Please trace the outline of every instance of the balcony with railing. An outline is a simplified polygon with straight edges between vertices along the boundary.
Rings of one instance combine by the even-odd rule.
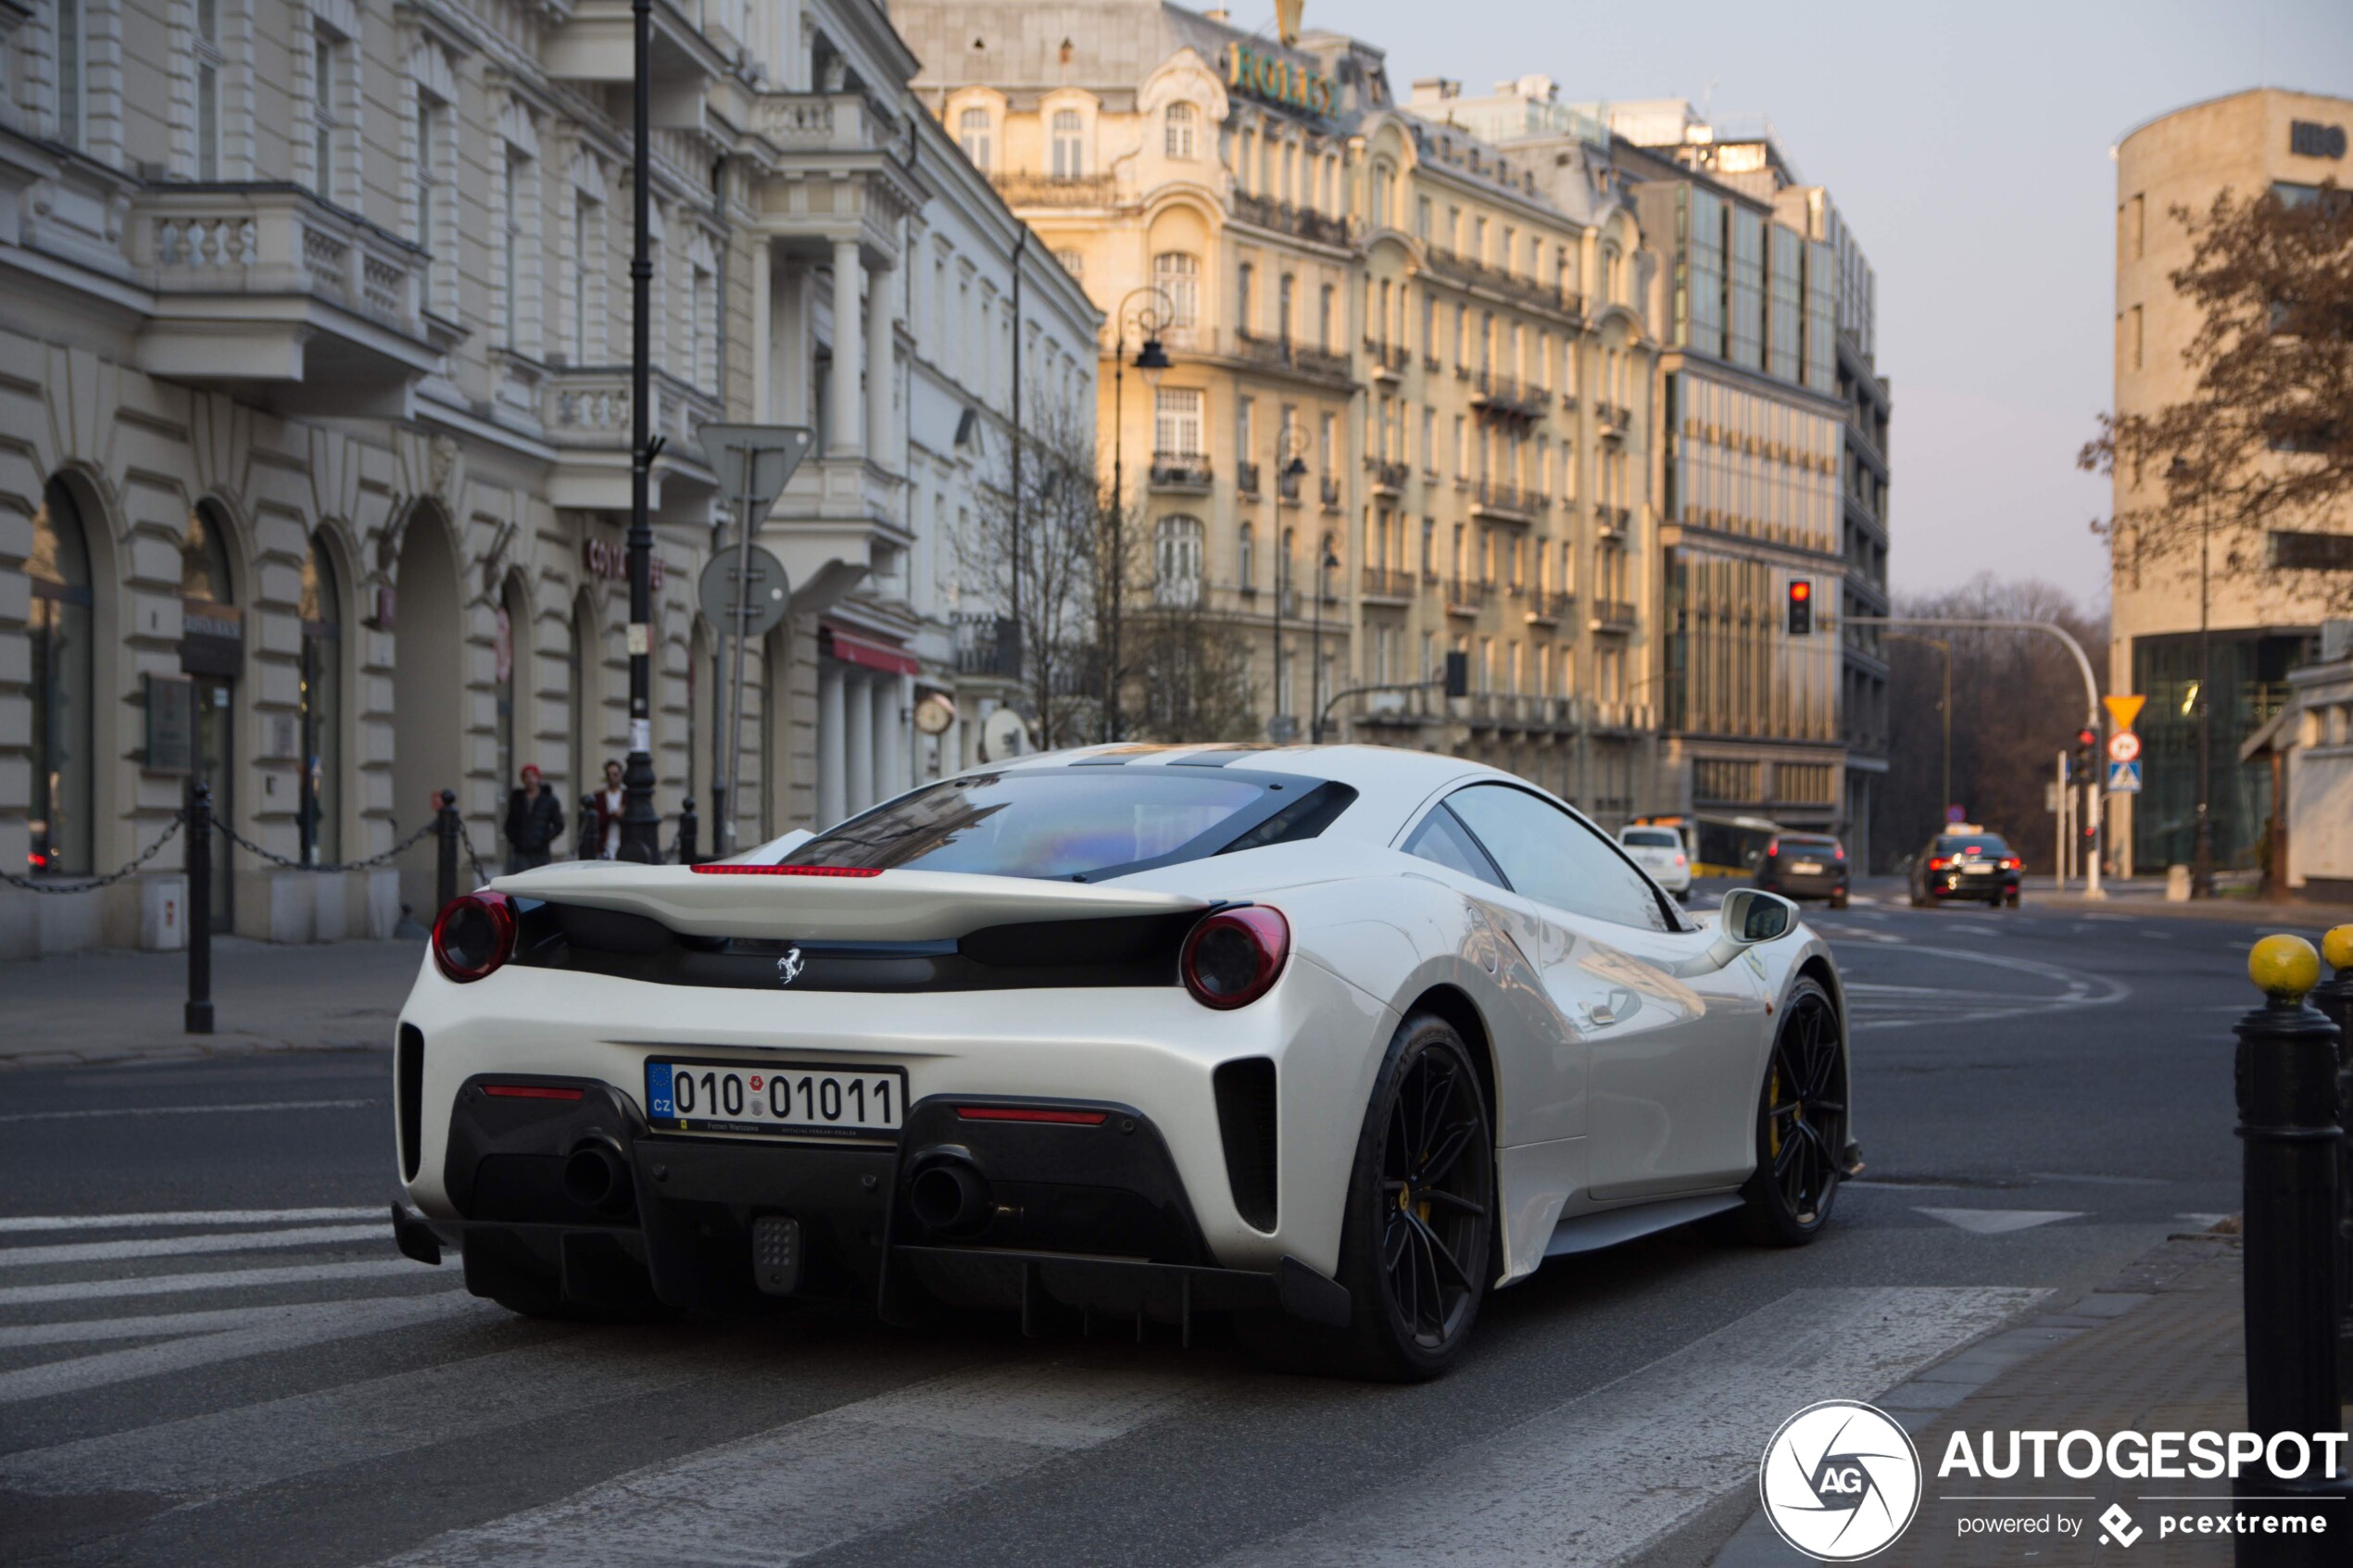
[[[1416,582],[1413,572],[1383,567],[1367,567],[1361,570],[1361,592],[1364,598],[1400,603],[1411,602],[1416,591]]]
[[[1462,285],[1479,287],[1531,307],[1573,318],[1582,317],[1582,296],[1557,284],[1550,285],[1489,265],[1441,246],[1430,245],[1426,252],[1432,270]]]
[[[1008,206],[1018,207],[1088,207],[1112,206],[1115,199],[1115,179],[1110,174],[1099,174],[1061,177],[1026,172],[1000,172],[990,174],[990,182]]]
[[[1457,577],[1449,581],[1446,586],[1446,607],[1449,613],[1460,616],[1476,616],[1483,610],[1492,596],[1493,584],[1481,580]]]
[[[752,99],[749,125],[754,132],[786,153],[873,152],[891,145],[893,138],[889,121],[879,116],[863,93],[761,93]]]
[[[1301,502],[1304,475],[1291,470],[1286,466],[1277,470],[1277,498],[1281,505],[1297,506]]]
[[[1471,499],[1471,509],[1474,515],[1495,521],[1523,523],[1532,522],[1538,501],[1532,493],[1518,486],[1500,481],[1483,478],[1477,482]]]
[[[1636,628],[1637,608],[1631,601],[1604,599],[1596,599],[1592,605],[1591,630],[1617,633],[1629,633]]]
[[[1363,344],[1371,372],[1376,379],[1399,380],[1411,362],[1412,356],[1409,347],[1367,336]]]
[[[1375,458],[1366,458],[1365,468],[1375,493],[1393,496],[1402,495],[1410,477],[1410,470],[1408,464]]]
[[[1566,592],[1552,590],[1537,590],[1530,594],[1526,617],[1528,622],[1535,624],[1556,625],[1565,618],[1574,602],[1574,596]]]
[[[1148,483],[1153,490],[1171,493],[1205,494],[1211,487],[1214,476],[1211,463],[1204,455],[1194,453],[1154,452],[1149,470]],[[1255,470],[1252,464],[1253,488]]]
[[[1261,478],[1261,466],[1255,461],[1238,461],[1235,466],[1236,488],[1239,494],[1254,496],[1260,493]]]
[[[1235,356],[1253,365],[1287,370],[1321,380],[1353,384],[1353,371],[1345,357],[1285,337],[1267,337],[1239,328],[1233,333]]]
[[[1601,402],[1594,405],[1595,413],[1602,425],[1604,435],[1622,436],[1630,426],[1632,416],[1630,408],[1624,406]]]
[[[1314,243],[1338,246],[1349,244],[1350,220],[1253,194],[1237,191],[1233,197],[1233,215],[1239,220]]]
[[[1473,405],[1491,413],[1530,419],[1540,417],[1549,401],[1547,393],[1491,369],[1480,369],[1474,378]]]
[[[1604,538],[1623,538],[1630,528],[1631,509],[1626,507],[1597,504],[1592,508],[1597,533]]]
[[[961,674],[1018,679],[1022,670],[1022,641],[1019,623],[1011,618],[990,613],[957,612],[950,621],[954,668]]]
[[[1342,492],[1340,481],[1336,475],[1327,473],[1319,478],[1319,496],[1322,508],[1327,511],[1337,512],[1342,508]]]
[[[367,398],[409,385],[437,369],[441,352],[459,340],[458,328],[437,327],[423,315],[422,279],[428,257],[417,247],[295,185],[152,185],[133,197],[127,247],[133,269],[156,296],[156,309],[141,329],[137,357],[144,370],[183,380],[303,383],[306,408],[329,413],[354,393]]]

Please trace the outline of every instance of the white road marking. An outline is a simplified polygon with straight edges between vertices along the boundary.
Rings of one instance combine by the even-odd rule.
[[[245,1288],[418,1273],[423,1266],[405,1257],[308,1265],[195,1273],[132,1278],[88,1280],[0,1288],[0,1307]]]
[[[318,1306],[336,1303],[268,1304],[264,1305],[149,1314],[118,1318],[73,1320],[0,1326],[0,1350],[44,1345],[90,1343],[113,1339],[153,1338],[174,1336],[195,1335],[297,1322],[313,1313]]]
[[[746,1358],[711,1353],[704,1343],[650,1348],[635,1340],[598,1356],[590,1343],[570,1335],[558,1341],[0,1457],[0,1489],[55,1496],[115,1490],[211,1499],[258,1489],[292,1478],[483,1434],[605,1402],[650,1398],[693,1380],[761,1374]]]
[[[2008,1234],[2083,1216],[2084,1211],[1931,1208],[1919,1207],[1916,1211],[1969,1232],[1981,1235]]]
[[[847,1405],[672,1462],[626,1474],[562,1500],[438,1537],[392,1561],[405,1568],[469,1564],[581,1568],[581,1564],[768,1568],[894,1525],[1062,1457],[1109,1442],[1168,1412],[1200,1386],[1194,1379],[1153,1367],[1025,1361],[951,1374]]]
[[[1491,1568],[1618,1563],[1651,1547],[1718,1497],[1755,1487],[1757,1458],[1777,1425],[1806,1405],[1831,1397],[1869,1399],[2003,1323],[2047,1293],[2037,1289],[1967,1288],[1802,1289],[1606,1386],[1408,1471],[1310,1524],[1220,1559],[1219,1568]]]
[[[389,1203],[368,1206],[236,1210],[190,1210],[119,1214],[30,1216],[0,1216],[0,1234],[219,1224],[277,1224],[362,1220],[389,1215]]]
[[[390,1243],[389,1210],[384,1222],[362,1225],[335,1225],[233,1233],[212,1233],[182,1236],[0,1248],[0,1268],[322,1245],[374,1239]]]
[[[2043,978],[2059,988],[2057,995],[2043,997],[1988,995],[1976,991],[1944,988],[1945,997],[1966,997],[1976,1005],[1965,1010],[1953,1011],[1945,999],[1905,997],[1899,1005],[1919,1016],[1874,1017],[1875,1006],[1857,1006],[1852,1030],[1916,1026],[1924,1023],[1957,1023],[2032,1015],[2118,1003],[2131,996],[2131,987],[2120,981],[2018,957],[1906,944],[1908,950],[1925,955],[1986,965]]]
[[[217,1114],[329,1109],[351,1109],[384,1104],[382,1098],[359,1098],[215,1105],[197,1104],[85,1109],[0,1114],[0,1123],[114,1117],[189,1114]]]
[[[285,1323],[193,1336],[160,1343],[25,1367],[0,1374],[0,1405],[53,1397],[241,1358],[281,1351],[337,1339],[384,1332],[442,1318],[469,1314],[501,1316],[500,1310],[456,1289],[422,1295],[323,1304],[302,1310],[304,1314]]]

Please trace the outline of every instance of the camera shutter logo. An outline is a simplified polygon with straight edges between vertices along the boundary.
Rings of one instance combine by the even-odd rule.
[[[1760,1495],[1768,1519],[1786,1543],[1807,1557],[1829,1562],[1856,1562],[1874,1555],[1896,1540],[1911,1523],[1920,1500],[1922,1470],[1916,1448],[1903,1428],[1882,1411],[1857,1401],[1830,1400],[1810,1406],[1790,1418],[1771,1437],[1760,1464]]]
[[[778,959],[775,965],[778,983],[783,986],[790,986],[800,977],[805,966],[802,951],[799,947],[793,947]]]

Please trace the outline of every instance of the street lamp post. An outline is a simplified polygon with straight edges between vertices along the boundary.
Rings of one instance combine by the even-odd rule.
[[[629,749],[624,769],[618,859],[644,863],[658,861],[660,820],[652,802],[656,781],[650,753],[650,568],[652,539],[649,513],[650,466],[661,444],[649,433],[650,372],[650,179],[649,157],[651,0],[633,0],[634,52],[634,205],[632,392],[632,511],[626,550],[629,604]]]
[[[1328,585],[1328,573],[1340,565],[1336,554],[1327,543],[1319,546],[1318,573],[1315,591],[1311,673],[1311,711],[1315,716],[1311,722],[1311,741],[1320,745],[1323,724],[1323,704],[1321,680],[1322,647],[1321,637],[1322,607]]]
[[[1283,650],[1282,629],[1290,583],[1293,529],[1280,524],[1279,508],[1273,544],[1277,550],[1272,655],[1273,703],[1277,720],[1284,718]],[[1276,490],[1278,496],[1283,478],[1302,479],[1307,470],[1303,458],[1308,441],[1296,426],[1285,424],[1278,433]],[[1320,684],[1311,657],[1311,694]],[[1320,651],[1320,599],[1315,608],[1317,646]],[[1310,701],[1311,715],[1316,712],[1316,703]],[[1295,728],[1278,739],[1287,742]],[[1320,728],[1313,720],[1310,727]]]
[[[1125,582],[1124,388],[1128,323],[1132,313],[1142,340],[1134,364],[1150,385],[1170,364],[1158,334],[1174,314],[1165,291],[1149,283],[1126,294],[1114,313],[1114,467],[1110,526],[1110,568],[1105,583],[1110,599],[1104,609],[1101,690],[1103,740],[1117,740],[1119,730],[1118,665]]]

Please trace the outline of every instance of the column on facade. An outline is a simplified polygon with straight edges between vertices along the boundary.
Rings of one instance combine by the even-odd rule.
[[[867,412],[865,423],[868,453],[877,461],[888,465],[895,450],[893,408],[896,305],[895,270],[878,267],[870,275],[865,355]]]
[[[752,395],[754,421],[765,423],[776,420],[772,390],[774,359],[772,243],[763,235],[755,235],[750,249],[751,332],[753,383]]]
[[[846,729],[844,674],[840,665],[821,661],[819,676],[818,732],[816,741],[818,769],[817,825],[821,830],[840,821],[847,815]]]
[[[905,676],[877,676],[872,684],[875,771],[875,798],[877,802],[902,791],[908,784],[900,721]]]
[[[843,746],[847,767],[847,812],[855,814],[872,805],[875,799],[875,710],[870,689],[873,683],[861,671],[858,679],[851,681],[846,693],[846,724]]]
[[[834,250],[832,358],[828,392],[830,427],[827,458],[857,458],[864,453],[862,388],[861,286],[862,270],[857,239],[837,240]]]

